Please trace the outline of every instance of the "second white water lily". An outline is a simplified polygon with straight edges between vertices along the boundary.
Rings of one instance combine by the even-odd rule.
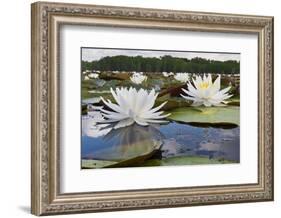
[[[141,73],[133,73],[133,74],[130,78],[131,81],[136,84],[140,84],[145,81],[147,80],[147,76],[146,76]]]
[[[230,98],[233,95],[229,95],[228,93],[231,87],[232,86],[228,86],[228,87],[221,90],[220,89],[221,78],[219,75],[217,78],[214,82],[213,84],[212,80],[211,75],[210,73],[207,77],[204,73],[204,77],[198,76],[196,76],[195,81],[193,78],[193,85],[189,82],[187,85],[188,90],[184,89],[181,89],[189,96],[181,95],[181,96],[188,100],[192,100],[193,102],[192,106],[198,106],[203,105],[207,107],[212,106],[220,106],[224,105],[221,103],[226,103],[225,100]]]
[[[99,78],[99,74],[95,73],[91,73],[87,76],[90,78]]]
[[[165,102],[158,106],[154,108],[153,107],[158,94],[157,94],[153,88],[150,92],[143,89],[137,90],[134,88],[125,88],[117,88],[115,92],[112,88],[111,92],[117,104],[111,102],[110,100],[105,100],[101,98],[103,102],[106,106],[112,110],[112,111],[101,109],[102,113],[106,120],[102,121],[104,123],[117,123],[114,127],[115,129],[131,125],[135,123],[143,126],[147,126],[151,123],[164,123],[168,121],[162,120],[171,114],[163,114],[163,111],[158,111],[167,103]]]
[[[189,80],[189,73],[176,73],[176,75],[174,75],[174,78],[179,81],[185,83]]]

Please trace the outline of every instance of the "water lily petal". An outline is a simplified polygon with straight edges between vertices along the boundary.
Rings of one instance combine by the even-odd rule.
[[[112,119],[117,120],[125,119],[129,116],[125,115],[116,113],[105,114],[107,113],[102,113],[103,116],[108,119]]]
[[[142,108],[140,111],[141,112],[150,110],[153,106],[158,95],[158,94],[159,93],[155,94],[155,90],[153,88],[152,91],[148,94],[146,102],[145,106],[144,104]]]
[[[145,105],[147,96],[147,92],[143,89],[140,89],[137,96],[138,100],[136,102],[135,109],[137,113],[141,113],[140,112],[142,109],[143,105]]]
[[[164,102],[158,106],[150,110],[150,112],[155,112],[159,110],[165,105],[166,105],[168,101],[166,101]]]
[[[188,90],[182,88],[182,91],[186,93],[187,95],[192,96],[194,97],[198,95],[197,93],[194,93]]]
[[[138,118],[134,118],[135,122],[138,124],[143,126],[147,126],[148,124],[149,123],[145,122],[145,120]]]
[[[132,125],[135,121],[133,120],[135,119],[127,118],[129,119],[125,119],[118,122],[114,127],[114,129],[116,129]]]
[[[204,106],[209,107],[212,105],[209,101],[203,101]]]
[[[170,121],[166,120],[157,120],[149,119],[144,120],[149,123],[167,123]]]
[[[196,98],[195,97],[191,97],[187,96],[181,94],[182,97],[188,100],[190,100],[194,101]]]
[[[117,104],[120,105],[119,95],[116,94],[112,88],[111,87],[110,91],[114,98]]]
[[[231,86],[228,87],[223,89],[219,91],[221,94],[224,94],[228,92],[231,88]]]
[[[160,119],[168,117],[170,114],[161,115],[157,115],[153,114],[149,116],[141,117],[144,119]]]
[[[214,94],[220,90],[221,76],[219,75],[216,79],[213,84],[212,89],[213,94]]]
[[[208,75],[207,81],[208,80],[209,85],[212,85],[212,78],[210,72]]]
[[[192,93],[193,95],[197,95],[198,91],[199,90],[195,89],[193,85],[189,82],[187,85],[188,89],[188,91]]]

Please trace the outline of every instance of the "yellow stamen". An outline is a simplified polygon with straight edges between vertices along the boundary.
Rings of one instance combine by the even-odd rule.
[[[200,83],[199,87],[202,89],[207,89],[209,87],[209,83],[207,82],[204,82]]]

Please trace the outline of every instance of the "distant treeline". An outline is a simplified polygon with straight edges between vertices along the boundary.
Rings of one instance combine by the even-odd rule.
[[[224,61],[211,60],[197,57],[191,59],[181,58],[169,56],[165,56],[158,58],[155,57],[129,56],[120,55],[120,56],[105,57],[97,61],[88,62],[86,61],[82,61],[82,71],[89,70],[112,71],[126,71],[149,72],[173,72],[208,73],[218,73],[233,74],[240,73],[240,63],[232,60]]]

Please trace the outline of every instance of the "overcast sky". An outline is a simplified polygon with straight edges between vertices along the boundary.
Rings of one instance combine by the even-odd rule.
[[[128,56],[137,56],[139,55],[145,57],[158,57],[158,58],[165,55],[169,55],[175,57],[185,58],[190,59],[195,57],[199,57],[207,59],[216,60],[220,61],[233,60],[240,61],[240,54],[224,53],[215,53],[193,52],[180,52],[160,51],[138,50],[134,50],[116,49],[112,49],[92,48],[82,48],[82,60],[85,61],[91,61],[98,60],[104,57],[109,56],[125,55]]]

